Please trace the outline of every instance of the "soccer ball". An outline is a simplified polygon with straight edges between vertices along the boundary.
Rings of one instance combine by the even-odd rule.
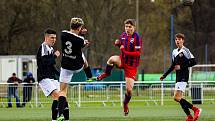
[[[184,6],[189,6],[193,5],[193,4],[195,0],[182,0]]]

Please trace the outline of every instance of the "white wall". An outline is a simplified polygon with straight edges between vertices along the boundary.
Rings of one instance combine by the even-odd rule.
[[[12,76],[12,73],[16,73],[18,78],[22,79],[24,78],[23,74],[24,70],[26,73],[26,70],[23,69],[23,62],[27,62],[28,64],[28,69],[27,71],[29,71],[33,73],[33,75],[35,78],[36,79],[37,68],[35,56],[29,55],[22,55],[20,56],[0,56],[0,82],[6,82],[8,78]]]
[[[17,73],[17,68],[16,64],[17,66],[17,62],[16,58],[1,58],[0,63],[1,67],[0,65],[0,74],[1,72],[0,77],[0,81],[4,81],[4,82],[8,80],[8,78],[12,76],[12,73]]]

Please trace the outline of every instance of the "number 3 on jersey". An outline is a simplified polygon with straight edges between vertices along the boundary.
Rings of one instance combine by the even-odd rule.
[[[72,52],[72,43],[69,41],[68,41],[64,44],[66,44],[66,49],[64,49],[64,52],[67,54],[71,54]]]

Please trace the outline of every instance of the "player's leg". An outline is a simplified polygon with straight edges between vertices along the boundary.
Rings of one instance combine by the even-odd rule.
[[[65,106],[67,101],[66,97],[68,88],[68,84],[63,82],[61,82],[60,85],[60,91],[59,95],[58,104],[59,118],[64,112]]]
[[[132,96],[132,92],[134,84],[134,79],[126,77],[125,76],[126,84],[126,90],[125,97],[123,103],[124,112],[125,116],[127,116],[129,112],[128,103],[129,103]]]
[[[52,109],[52,119],[53,121],[57,120],[58,112],[58,108],[57,110],[58,105],[59,91],[55,90],[51,93],[51,94],[53,101],[51,111]]]
[[[53,80],[53,82],[57,89],[56,92],[58,92],[52,95],[54,102],[53,100],[53,105],[52,105],[53,107],[52,110],[53,108],[52,113],[53,111],[52,115],[53,117],[57,119],[58,113],[59,112],[58,109],[58,101],[60,94],[60,82],[59,84],[58,80]],[[63,117],[60,118],[60,120],[63,120],[68,121],[69,119],[69,110],[68,103],[66,100],[65,104],[64,108],[65,106],[63,113]]]
[[[134,84],[134,82],[136,79],[137,69],[135,68],[130,67],[126,65],[125,64],[123,68],[124,68],[125,75],[126,85],[126,92],[125,97],[123,105],[124,104],[123,108],[124,106],[124,112],[125,116],[128,115],[129,110],[128,107],[128,103],[129,103],[132,96],[132,92]]]
[[[189,109],[186,104],[184,99],[182,98],[183,94],[183,92],[179,90],[175,90],[174,95],[174,99],[176,102],[180,102],[179,103],[187,116],[187,121],[192,120],[193,120],[193,118],[189,110]]]
[[[68,84],[66,83],[61,83],[60,86],[61,89],[58,101],[58,112],[59,110],[58,115],[61,119],[62,114],[64,116],[64,120],[66,121],[69,120],[69,110],[67,98],[66,94],[67,96]]]
[[[60,91],[59,95],[58,104],[59,118],[61,118],[61,116],[63,113],[65,118],[69,118],[69,110],[64,110],[67,108],[68,108],[67,96],[68,86],[68,84],[71,80],[74,73],[76,73],[80,72],[83,68],[82,68],[78,70],[73,71],[61,68],[60,79],[59,78],[60,82]],[[65,111],[67,112],[64,112]]]
[[[174,99],[176,102],[180,102],[179,103],[186,114],[187,116],[187,121],[192,120],[193,120],[193,118],[189,110],[189,108],[192,109],[193,105],[191,104],[183,98],[183,94],[185,91],[185,90],[187,83],[185,82],[177,82],[175,86]]]
[[[92,78],[92,74],[89,64],[88,66],[87,60],[84,64],[84,71],[88,79],[91,78]]]
[[[176,90],[175,95],[174,97],[175,101],[179,102],[184,111],[188,117],[187,120],[192,120],[196,121],[199,117],[201,113],[202,109],[200,109],[195,106],[189,102],[185,99],[183,97],[183,92],[178,90]],[[194,112],[194,116],[193,118],[189,110],[189,109],[192,109]]]
[[[92,78],[92,73],[89,65],[88,62],[85,57],[83,53],[82,52],[82,57],[84,61],[84,71],[88,79],[91,78]]]
[[[110,74],[111,76],[111,72],[115,64],[117,67],[120,67],[121,63],[121,59],[120,56],[112,56],[108,59],[106,67],[105,72],[98,76],[97,79],[97,80],[101,80],[109,76]]]
[[[65,121],[69,121],[69,109],[68,100],[65,104],[65,106],[63,114]]]
[[[58,119],[57,118],[58,111],[57,109],[58,101],[57,101],[59,97],[59,91],[55,84],[54,85],[54,80],[52,79],[44,79],[39,82],[39,86],[40,86],[45,96],[51,96],[53,100],[52,107],[51,106],[52,114],[52,119],[53,121]]]
[[[202,110],[198,108],[189,102],[185,99],[183,98],[183,94],[181,97],[182,97],[179,101],[180,104],[186,108],[190,108],[187,110],[192,109],[194,111],[194,115],[193,120],[196,121],[199,117],[201,113]],[[179,89],[180,87],[182,92],[180,93],[184,94],[182,93],[186,91],[185,90],[187,83],[185,82],[181,82],[181,84],[179,83],[178,87]],[[188,121],[190,118],[189,117],[191,117],[192,116],[188,115]],[[186,111],[185,113],[187,114]],[[191,119],[192,121],[192,118]]]
[[[196,107],[186,100],[187,99],[181,98],[181,100],[179,102],[184,110],[184,111],[187,115],[188,116],[187,120],[190,121],[188,120],[196,121],[199,117],[201,113],[202,109],[200,109]],[[192,109],[194,112],[194,116],[192,117],[191,113],[190,113],[189,109]]]

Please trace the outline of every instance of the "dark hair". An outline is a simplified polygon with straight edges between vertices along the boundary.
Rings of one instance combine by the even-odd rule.
[[[56,34],[56,31],[50,28],[48,28],[44,31],[44,35],[49,34]]]
[[[70,29],[74,29],[75,30],[79,28],[79,27],[84,25],[84,23],[82,19],[80,18],[75,17],[71,19],[70,25]]]
[[[185,35],[181,33],[177,33],[176,35],[175,33],[175,39],[177,37],[178,38],[182,38],[184,41]]]
[[[134,19],[126,19],[124,22],[124,24],[131,24],[132,26],[136,26],[136,20]]]
[[[12,73],[12,76],[16,76],[16,73]]]

